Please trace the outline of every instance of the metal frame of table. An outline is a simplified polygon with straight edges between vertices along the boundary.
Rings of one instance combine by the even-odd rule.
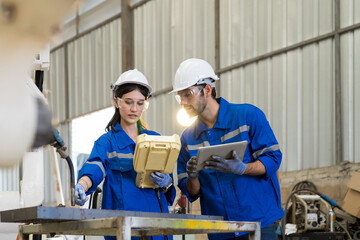
[[[234,221],[208,220],[171,218],[153,217],[123,216],[117,217],[83,220],[52,223],[46,223],[30,225],[23,225],[19,226],[19,240],[25,240],[29,239],[29,234],[53,234],[76,235],[109,236],[116,236],[118,240],[130,240],[133,235],[145,240],[147,236],[163,235],[174,235],[195,234],[216,233],[249,232],[249,240],[260,240],[261,232],[261,227],[259,222],[240,222]]]

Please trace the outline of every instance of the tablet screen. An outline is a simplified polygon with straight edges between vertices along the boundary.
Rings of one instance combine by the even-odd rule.
[[[203,169],[204,169],[204,162],[209,159],[210,159],[212,155],[216,155],[222,157],[226,159],[231,159],[232,157],[232,151],[235,150],[240,159],[243,159],[247,145],[247,141],[246,140],[244,141],[231,143],[216,145],[204,147],[200,147],[198,150],[197,157],[198,161],[197,170],[199,171]]]

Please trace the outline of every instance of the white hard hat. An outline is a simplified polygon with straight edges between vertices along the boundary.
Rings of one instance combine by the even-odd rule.
[[[149,92],[149,96],[150,95],[152,91],[152,87],[149,84],[146,78],[141,72],[136,69],[132,69],[134,70],[129,70],[121,74],[117,80],[113,85],[113,87],[120,86],[124,84],[132,83],[141,85],[147,88]]]
[[[215,73],[213,69],[209,63],[201,59],[194,58],[190,58],[182,62],[176,72],[174,81],[173,90],[169,93],[180,91],[196,84],[201,80],[206,79],[219,80],[218,76]]]

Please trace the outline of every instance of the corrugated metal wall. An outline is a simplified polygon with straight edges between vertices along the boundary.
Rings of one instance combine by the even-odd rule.
[[[165,135],[180,134],[183,129],[177,122],[176,117],[176,113],[179,108],[173,94],[166,94],[169,92],[168,88],[172,86],[175,72],[180,63],[187,58],[194,57],[206,59],[213,65],[215,57],[214,18],[214,0],[200,0],[196,1],[188,0],[177,0],[171,1],[157,0],[153,0],[140,7],[135,10],[135,66],[144,73],[153,87],[155,95],[150,101],[150,107],[145,117],[146,120],[153,129]],[[157,91],[168,90],[158,96]]]
[[[120,20],[118,19],[80,38],[69,44],[68,43],[69,84],[68,82],[69,96],[69,118],[73,118],[97,110],[111,106],[110,86],[117,78],[121,72],[121,29]]]
[[[65,121],[67,118],[67,107],[68,97],[66,93],[67,79],[65,69],[65,48],[61,48],[51,53],[50,58],[50,67],[49,71],[45,72],[44,77],[44,93],[48,100],[52,114],[56,121],[61,122]]]
[[[50,90],[48,95],[51,108],[53,113],[60,122],[80,116],[84,114],[111,106],[110,85],[117,79],[121,72],[121,20],[117,19],[102,27],[93,31],[57,50],[51,53],[51,66],[48,72],[45,84],[45,88]]]
[[[342,88],[342,108],[343,134],[344,160],[347,160],[351,162],[360,162],[360,103],[360,29],[346,33],[341,36],[341,64],[342,72],[341,70]],[[347,1],[340,1],[341,5],[341,28],[346,27],[351,25],[360,23],[360,0],[349,0]]]
[[[316,43],[307,45],[221,74],[221,96],[225,96],[232,101],[240,103],[247,102],[259,106],[266,114],[280,143],[284,156],[284,160],[280,170],[287,171],[335,165],[335,100],[334,77],[335,73],[334,60],[334,38],[329,38]],[[334,1],[330,0],[316,1],[306,1],[257,0],[253,1],[220,1],[220,62],[221,68],[259,56],[266,53],[310,39],[334,30]],[[359,37],[359,30],[341,35],[341,62],[343,125],[343,160],[360,162],[359,150],[354,148],[359,142],[359,128],[354,122],[359,121],[359,102],[356,98],[360,92],[359,84],[356,80],[360,70],[353,67],[359,55],[358,44],[355,39]],[[341,1],[341,28],[359,22],[360,12],[355,10],[360,6],[360,1]]]
[[[329,39],[278,55],[234,70],[221,75],[221,95],[226,96],[234,102],[242,103],[247,102],[258,106],[265,112],[281,146],[284,155],[281,170],[296,170],[333,165],[335,161],[334,86],[333,47],[333,41]],[[221,1],[221,16],[228,16],[220,19],[221,67],[223,67],[255,57],[305,40],[332,31],[333,16],[332,1],[323,1],[320,9],[318,1]]]
[[[19,181],[20,175],[19,168],[19,164],[16,164],[16,165],[10,168],[0,168],[0,192],[3,191],[18,191],[19,189]]]

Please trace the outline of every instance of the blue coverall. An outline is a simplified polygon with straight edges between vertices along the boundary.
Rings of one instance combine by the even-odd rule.
[[[258,108],[249,104],[231,104],[222,98],[217,99],[220,105],[217,121],[211,129],[207,128],[199,119],[191,126],[184,131],[181,137],[181,142],[182,146],[178,160],[178,183],[179,187],[188,197],[191,201],[195,201],[200,196],[201,214],[208,215],[223,216],[225,220],[238,221],[254,221],[261,222],[261,227],[264,228],[283,217],[284,213],[281,207],[280,188],[276,172],[281,164],[282,155],[278,143],[268,122],[263,112]],[[194,197],[189,196],[186,187],[187,174],[186,171],[186,163],[192,156],[196,156],[199,147],[215,145],[235,142],[247,140],[248,144],[243,160],[244,163],[249,163],[259,159],[265,167],[267,173],[262,176],[258,176],[238,175],[230,173],[224,173],[213,170],[203,170],[199,172],[199,179],[201,187],[199,195]],[[227,233],[225,234],[208,234],[210,240],[235,238],[245,233]]]
[[[93,193],[104,178],[103,191],[102,209],[124,210],[133,211],[156,212],[161,212],[161,210],[154,189],[145,188],[141,189],[135,185],[136,175],[133,165],[133,159],[136,144],[126,133],[118,123],[114,129],[119,132],[110,131],[102,135],[95,143],[89,158],[82,167],[79,173],[79,179],[83,176],[89,176],[93,183],[91,188],[86,193],[87,195]],[[173,204],[176,193],[174,186],[171,186],[165,194],[160,190],[161,201],[163,206],[164,212],[168,213],[168,206]],[[140,134],[156,135],[160,135],[154,131],[144,130]],[[154,236],[153,239],[165,239],[165,236]],[[116,237],[105,237],[105,239],[116,239]]]

